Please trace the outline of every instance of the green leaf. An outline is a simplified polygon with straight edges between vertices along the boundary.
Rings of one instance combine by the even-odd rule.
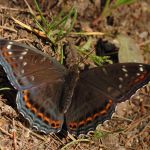
[[[114,7],[117,7],[123,5],[131,4],[135,2],[136,1],[138,0],[116,0],[114,3]]]

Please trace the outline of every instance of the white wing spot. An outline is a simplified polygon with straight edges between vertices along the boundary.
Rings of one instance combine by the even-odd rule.
[[[123,81],[123,78],[121,77],[118,78],[120,79],[118,80]]]
[[[113,88],[112,87],[108,87],[107,90],[109,92],[111,92]]]
[[[122,68],[122,71],[127,72],[128,72],[126,68]]]
[[[128,77],[128,75],[129,74],[125,73],[125,77]]]
[[[7,53],[10,55],[12,55],[14,53],[10,51],[10,52]]]
[[[25,55],[27,54],[27,51],[24,51],[20,54]]]
[[[139,67],[143,67],[143,65],[141,64],[139,64]]]
[[[23,66],[26,66],[27,64],[27,62],[23,62]]]
[[[141,67],[143,66],[139,67],[139,69],[142,73],[144,71],[143,67]]]
[[[21,73],[24,74],[24,69],[23,70],[22,68]]]
[[[22,60],[23,58],[23,56],[20,56],[19,59]]]
[[[108,73],[105,67],[103,67],[102,70],[107,76]]]
[[[30,77],[33,82],[35,79],[35,78],[36,77],[32,76]]]
[[[46,59],[46,57],[44,57],[39,61],[44,62]]]
[[[14,43],[11,41],[9,41],[9,44],[12,45]]]
[[[140,73],[136,73],[137,76],[140,76]]]
[[[12,46],[11,43],[7,45],[7,49],[11,49]]]
[[[120,84],[119,87],[120,90],[122,88],[122,84]]]

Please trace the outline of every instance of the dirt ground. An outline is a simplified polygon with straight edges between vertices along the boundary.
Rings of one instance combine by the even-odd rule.
[[[55,150],[59,149],[80,150],[133,150],[150,150],[150,89],[145,87],[139,91],[139,93],[130,100],[117,105],[116,111],[111,119],[98,126],[94,134],[83,137],[77,139],[69,134],[66,138],[55,135],[45,135],[34,132],[27,127],[25,121],[18,113],[14,105],[9,103],[2,95],[0,99],[0,150],[9,150],[13,149],[20,150]],[[72,0],[57,1],[53,0],[49,2],[42,0],[40,2],[44,16],[50,19],[49,15],[57,15],[62,9],[66,14],[73,5],[76,8],[78,13],[76,22],[73,29],[73,32],[84,31],[92,35],[75,35],[64,38],[59,44],[61,44],[71,38],[75,39],[79,46],[90,38],[93,38],[91,49],[95,49],[95,45],[100,38],[115,44],[116,39],[115,35],[118,33],[128,35],[140,48],[145,63],[150,63],[150,1],[146,0],[138,1],[130,5],[125,5],[113,10],[107,19],[106,17],[100,18],[101,11],[100,0]],[[16,23],[12,18],[12,17],[33,28],[36,28],[27,6],[23,0],[0,0],[0,38],[4,38],[13,40],[35,46],[45,52],[56,57],[59,61],[59,56],[53,52],[52,53],[50,46],[46,43],[47,39],[30,31]],[[35,5],[32,0],[28,0],[28,2],[34,12],[36,13]],[[96,35],[95,32],[98,32],[102,34]]]

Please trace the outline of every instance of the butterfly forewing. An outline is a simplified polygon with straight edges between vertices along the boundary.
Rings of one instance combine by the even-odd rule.
[[[59,107],[60,99],[66,74],[66,69],[61,65],[51,58],[39,52],[39,51],[17,43],[5,40],[0,40],[0,48],[1,58],[0,63],[3,67],[5,71],[10,82],[18,92],[16,100],[17,100],[17,104],[19,112],[23,114],[25,118],[27,118],[32,126],[37,128],[39,130],[43,131],[47,133],[52,131],[56,131],[60,130],[63,122],[63,114],[58,111],[60,110],[56,108]]]
[[[100,79],[98,79],[92,84],[95,86],[99,89],[105,94],[105,93],[113,99],[116,99],[115,102],[119,102],[128,99],[133,94],[134,94],[136,90],[137,90],[144,85],[149,81],[150,73],[150,66],[145,64],[131,63],[124,63],[120,64],[117,64],[109,65],[99,68],[94,68],[93,71],[91,70],[87,78],[93,79],[92,81],[95,79],[94,74],[98,74],[97,75],[98,78],[100,75]],[[88,81],[90,80],[88,79],[87,79]],[[91,73],[94,72],[96,73]]]

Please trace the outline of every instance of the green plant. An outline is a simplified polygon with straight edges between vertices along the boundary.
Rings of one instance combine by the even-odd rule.
[[[72,29],[76,20],[77,16],[77,12],[75,8],[71,8],[67,15],[66,15],[62,12],[59,13],[58,16],[54,17],[52,15],[51,20],[51,22],[48,22],[46,18],[43,15],[41,10],[38,5],[36,0],[34,0],[36,8],[41,18],[41,20],[40,22],[37,18],[36,20],[36,16],[33,16],[35,22],[37,27],[44,33],[53,45],[55,45],[58,41],[62,39],[69,34],[69,33]]]
[[[99,66],[107,62],[108,63],[112,63],[110,59],[109,61],[109,56],[98,56],[94,54],[94,53],[90,51],[92,49],[93,39],[89,37],[86,43],[81,46],[76,46],[76,48],[79,54],[87,57],[98,66]]]
[[[36,0],[34,0],[36,8],[38,12],[40,17],[40,22],[34,14],[30,7],[28,6],[33,17],[35,23],[37,27],[42,33],[46,35],[46,36],[49,40],[53,46],[54,50],[58,52],[60,55],[60,63],[63,64],[63,61],[64,57],[62,45],[64,45],[60,42],[59,44],[56,43],[68,35],[72,29],[75,23],[77,16],[77,12],[75,8],[71,8],[66,16],[63,12],[61,12],[56,16],[51,16],[51,20],[50,22],[44,17],[42,12]],[[108,56],[96,56],[96,55],[92,53],[89,55],[91,47],[90,44],[90,40],[82,46],[76,46],[77,51],[78,49],[79,54],[83,56],[84,57],[89,56],[87,57],[97,65],[101,65],[105,62],[111,63]],[[78,34],[84,35],[85,33],[83,32],[82,34],[82,32]],[[90,45],[89,46],[89,47],[86,46]]]
[[[106,0],[106,2],[104,8],[100,17],[105,17],[111,14],[113,10],[118,8],[119,7],[123,5],[128,5],[133,3],[137,1],[138,0],[114,0],[113,2],[110,0]]]
[[[113,4],[113,7],[116,8],[122,5],[126,5],[134,3],[134,2],[138,0],[115,0]]]
[[[95,139],[99,139],[108,135],[109,133],[108,132],[100,131],[95,130],[94,133],[93,138]]]

